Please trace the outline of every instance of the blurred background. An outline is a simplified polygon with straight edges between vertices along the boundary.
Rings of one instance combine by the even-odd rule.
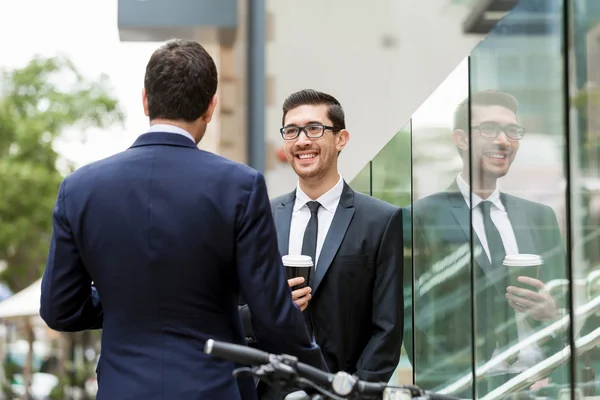
[[[599,0],[308,0],[53,0],[4,1],[0,32],[0,187],[0,399],[94,399],[96,390],[95,369],[100,349],[100,332],[61,334],[47,329],[38,315],[40,280],[48,250],[52,211],[62,177],[81,166],[124,150],[149,127],[140,102],[145,66],[151,54],[163,42],[173,37],[199,41],[215,59],[219,72],[219,103],[216,115],[199,147],[249,165],[264,172],[271,198],[296,187],[296,176],[286,162],[280,133],[282,101],[294,91],[311,88],[333,94],[343,105],[351,140],[340,157],[340,174],[354,189],[404,207],[435,192],[444,191],[463,166],[452,139],[454,112],[459,103],[478,90],[503,90],[519,100],[519,122],[526,130],[517,159],[501,183],[502,191],[550,206],[557,216],[568,260],[557,287],[570,299],[563,310],[571,350],[584,338],[582,350],[559,357],[558,365],[567,365],[570,373],[550,398],[600,395],[595,371],[600,371],[597,333],[600,291],[600,6]],[[414,245],[408,240],[404,302],[412,306],[405,316],[408,322],[422,315],[452,312],[439,305],[413,305],[413,273],[423,267],[409,256]],[[427,382],[431,371],[412,367],[405,350],[393,380],[398,383]],[[475,367],[448,367],[448,385],[462,375],[475,377]],[[409,328],[403,343],[416,340]],[[428,355],[414,353],[415,363]]]

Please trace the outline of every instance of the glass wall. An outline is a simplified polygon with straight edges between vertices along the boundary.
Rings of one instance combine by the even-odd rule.
[[[450,199],[449,192],[455,192],[453,182],[461,169],[460,158],[452,141],[454,108],[468,95],[468,65],[466,60],[456,68],[429,99],[419,108],[412,118],[413,176],[412,207],[405,213],[412,223],[412,266],[414,289],[413,296],[414,324],[412,332],[407,330],[405,344],[412,338],[413,346],[413,363],[415,383],[425,388],[438,389],[471,370],[470,339],[465,333],[471,324],[470,305],[470,269],[469,244],[461,227],[468,227],[468,211],[463,225],[457,224],[453,214],[446,212],[444,204]]]
[[[411,127],[409,123],[398,132],[390,141],[375,157],[371,163],[371,195],[390,203],[400,207],[410,206],[411,196]]]
[[[569,128],[568,141],[569,153],[568,188],[570,241],[573,288],[573,321],[574,345],[581,350],[574,357],[575,368],[574,377],[578,394],[585,396],[600,395],[600,389],[598,384],[600,368],[600,353],[598,346],[600,331],[600,316],[598,304],[600,304],[600,145],[600,29],[600,3],[596,0],[571,0],[567,11],[569,31],[569,64],[568,72]]]
[[[400,207],[410,206],[411,200],[411,127],[409,122],[395,135],[385,148],[380,151],[371,162],[371,195]],[[407,347],[403,345],[400,362],[391,381],[405,384],[412,383],[412,370],[410,360],[407,353]],[[412,301],[411,285],[405,285],[404,289],[405,319],[405,325],[412,323],[412,314],[406,306],[410,306]],[[406,257],[410,255],[411,244],[409,236],[404,235]],[[405,219],[403,230],[411,233],[410,219]],[[411,280],[410,274],[404,280]],[[411,263],[410,258],[407,262]]]
[[[469,106],[459,118],[464,121],[458,129],[467,129],[469,133],[457,134],[457,146],[463,146],[466,166],[462,174],[470,200],[472,240],[473,261],[473,327],[475,392],[478,397],[501,397],[508,391],[532,391],[544,396],[552,385],[569,385],[569,355],[570,331],[568,323],[561,325],[561,316],[568,313],[569,303],[564,284],[569,282],[566,212],[568,161],[565,72],[563,0],[526,1],[520,3],[471,54],[469,73]],[[566,362],[561,365],[557,362],[545,369],[540,366],[553,357]]]
[[[372,160],[355,181],[359,190],[403,207],[405,223],[404,236],[405,333],[402,357],[395,383],[414,383],[427,389],[467,398],[504,399],[514,394],[528,398],[585,398],[600,394],[600,349],[600,100],[600,0],[520,0],[516,6],[448,77],[412,116],[407,126]]]

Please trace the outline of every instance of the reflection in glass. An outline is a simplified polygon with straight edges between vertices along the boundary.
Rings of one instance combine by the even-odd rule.
[[[372,195],[372,185],[371,181],[372,171],[372,162],[369,162],[356,176],[349,184],[352,188],[354,190],[361,193],[368,195]]]
[[[412,365],[416,385],[466,398],[501,399],[518,392],[526,397],[566,398],[600,395],[600,189],[600,0],[522,0],[412,116],[412,166],[405,167],[400,133],[369,166],[368,180],[363,169],[361,182],[369,187],[370,194],[404,207],[404,172],[411,170],[413,202],[405,209],[405,317],[404,347]],[[569,43],[563,30],[566,3],[571,10]],[[574,345],[577,353],[572,357],[570,343]],[[567,63],[565,48],[572,52]],[[394,165],[392,153],[399,155]],[[570,382],[573,371],[577,382]]]
[[[436,390],[455,382],[459,377],[472,372],[471,301],[471,255],[469,239],[463,231],[469,227],[469,214],[465,207],[462,223],[456,218],[454,205],[456,200],[463,202],[462,198],[456,198],[455,179],[461,168],[460,158],[452,139],[454,111],[457,106],[468,94],[468,65],[466,59],[452,73],[412,117],[413,169],[413,203],[405,212],[412,217],[412,250],[414,281],[414,343],[405,342],[415,373],[415,383],[430,390]],[[457,393],[471,398],[470,384]]]
[[[411,200],[411,147],[410,124],[408,124],[398,132],[374,158],[372,162],[372,186],[373,196],[400,207],[405,207],[409,205]]]
[[[527,136],[510,136],[503,132],[495,137],[484,136],[476,129],[471,129],[470,135],[458,124],[454,133],[455,141],[465,156],[465,167],[457,179],[457,184],[466,203],[471,205],[471,225],[473,232],[473,251],[478,254],[474,259],[475,344],[476,371],[495,358],[502,359],[501,354],[523,342],[537,331],[559,319],[558,305],[565,307],[564,298],[553,297],[544,284],[566,275],[564,248],[555,212],[550,207],[507,192],[504,186],[500,187],[500,180],[510,173],[516,173],[512,163],[518,156],[521,143],[527,140]],[[492,367],[477,372],[481,377],[477,385],[478,397],[484,396],[549,357],[564,346],[564,336],[554,332],[556,336],[543,343],[531,343],[499,361]],[[490,124],[509,126],[518,125],[519,104],[517,99],[505,92],[489,90],[471,93],[470,112],[462,115],[469,115],[471,126]],[[530,381],[530,387],[539,387],[548,383],[548,376]]]
[[[556,327],[569,306],[565,293],[549,292],[547,285],[556,280],[566,280],[568,276],[564,239],[566,215],[565,198],[566,123],[564,114],[563,45],[561,0],[529,1],[520,2],[513,10],[471,54],[469,109],[456,116],[465,120],[454,132],[455,143],[465,156],[465,167],[457,180],[460,191],[470,205],[474,260],[473,271],[475,354],[477,383],[475,392],[479,398],[502,396],[538,364],[557,354],[568,360],[568,324],[548,331],[549,326]],[[568,383],[568,363],[520,381],[519,390],[541,392],[552,383]],[[548,336],[539,341],[527,340],[541,331],[548,332]]]
[[[572,66],[569,71],[570,91],[569,95],[572,108],[569,142],[572,156],[570,181],[571,195],[571,234],[574,283],[577,287],[574,298],[574,308],[578,311],[585,308],[596,301],[600,300],[600,118],[600,3],[596,0],[572,0],[570,28],[572,33]],[[587,351],[577,355],[575,368],[577,389],[584,396],[600,395],[599,381],[600,377],[600,352],[597,343]],[[600,307],[594,313],[574,316],[575,341],[582,341],[594,335],[600,326]]]
[[[410,204],[411,196],[411,128],[409,123],[399,131],[373,159],[371,163],[372,179],[371,184],[373,196],[400,207],[405,207]],[[404,343],[408,340],[412,340],[412,334],[409,329],[412,319],[411,307],[412,299],[411,281],[412,265],[410,254],[412,244],[409,236],[404,235],[403,239],[405,256],[404,261],[404,319],[405,328]],[[409,384],[413,383],[412,377],[413,373],[406,350],[406,344],[402,348],[401,358],[391,382],[399,384]],[[403,232],[408,232],[412,231],[410,219],[404,216]]]
[[[373,196],[400,207],[409,206],[411,197],[411,130],[409,122],[390,141],[359,173],[349,185],[355,190]],[[410,252],[412,245],[410,236],[404,235],[405,259],[404,277],[405,331],[404,341],[412,339],[412,334],[410,330],[412,293],[411,285],[412,263]],[[404,345],[400,361],[394,375],[389,381],[396,384],[413,384],[413,372]],[[404,232],[412,232],[410,218],[404,218]]]

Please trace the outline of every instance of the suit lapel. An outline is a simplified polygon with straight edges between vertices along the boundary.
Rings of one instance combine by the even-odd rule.
[[[344,181],[344,186],[340,200],[330,227],[328,231],[321,250],[318,261],[312,288],[313,288],[312,294],[315,295],[317,290],[332,262],[343,240],[355,212],[354,203],[354,192]]]
[[[502,193],[501,198],[506,210],[514,232],[518,248],[520,254],[536,254],[536,249],[531,235],[534,231],[531,226],[530,221],[526,212],[522,206],[515,197]]]
[[[451,211],[456,221],[460,226],[468,243],[470,242],[471,232],[471,218],[470,211],[461,193],[459,192],[447,192],[451,206]],[[473,241],[474,249],[471,250],[475,252],[474,259],[484,272],[484,273],[491,274],[492,266],[484,250],[480,240],[477,235],[474,235]]]
[[[283,197],[280,203],[276,207],[274,215],[274,219],[277,233],[278,244],[278,248],[281,256],[289,254],[289,241],[291,221],[293,211],[295,196],[295,191],[293,191]]]
[[[447,193],[453,216],[456,221],[460,226],[465,236],[467,243],[470,243],[471,231],[471,217],[469,208],[457,186],[454,192],[452,186]],[[496,287],[499,291],[503,293],[505,289],[502,285],[500,281],[501,276],[500,271],[494,271],[493,267],[484,250],[480,240],[475,233],[473,236],[473,246],[472,250],[474,254],[473,258],[475,262],[487,277],[487,281]]]

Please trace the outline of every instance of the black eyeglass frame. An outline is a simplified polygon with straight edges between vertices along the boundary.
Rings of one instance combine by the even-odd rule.
[[[524,137],[525,133],[525,129],[521,126],[512,124],[510,125],[503,125],[505,126],[494,124],[483,124],[479,125],[470,127],[472,131],[476,131],[484,138],[489,139],[493,139],[497,138],[502,131],[509,139],[516,140],[520,140]],[[483,133],[481,128],[493,128],[494,132]],[[509,128],[513,128],[517,129],[517,133],[515,134],[510,133],[507,131]]]
[[[302,132],[310,139],[317,139],[323,136],[326,130],[330,130],[334,132],[340,131],[344,128],[339,128],[322,124],[309,124],[305,126],[288,126],[280,128],[280,132],[284,140],[294,140],[298,138]],[[296,136],[292,137],[285,137],[285,130],[290,128],[294,128],[298,129]],[[318,136],[314,135],[308,133],[307,128],[312,127],[321,127],[320,133]]]

